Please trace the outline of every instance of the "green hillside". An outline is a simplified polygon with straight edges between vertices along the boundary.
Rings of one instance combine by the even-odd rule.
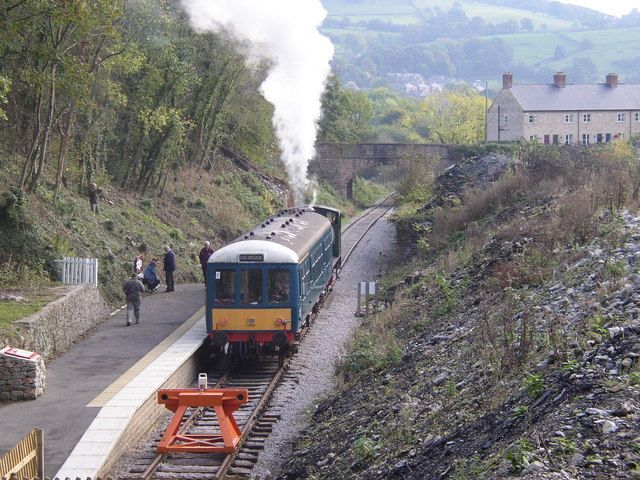
[[[470,19],[476,15],[488,22],[498,23],[513,20],[519,22],[524,18],[532,19],[536,28],[554,31],[580,28],[576,22],[557,18],[545,13],[488,4],[482,1],[462,0],[370,0],[347,2],[343,0],[326,0],[322,2],[328,13],[328,18],[335,19],[341,19],[347,16],[352,22],[365,21],[374,19],[397,24],[406,24],[419,23],[426,9],[438,8],[442,10],[447,10],[458,4]]]
[[[322,31],[333,41],[336,48],[335,69],[345,82],[354,82],[359,87],[394,86],[388,74],[417,73],[426,78],[436,75],[472,82],[479,79],[488,80],[492,86],[498,85],[501,73],[506,70],[514,71],[519,81],[533,83],[546,82],[551,70],[566,70],[572,81],[585,83],[595,81],[612,71],[620,74],[622,81],[640,82],[640,73],[637,69],[637,47],[640,34],[640,18],[632,14],[619,19],[580,7],[543,0],[441,0],[325,0],[324,4],[329,12]]]
[[[535,67],[546,67],[556,70],[569,70],[573,58],[580,57],[586,57],[593,61],[597,69],[597,76],[601,77],[604,73],[614,71],[619,73],[623,81],[629,76],[637,74],[637,68],[623,67],[617,62],[621,59],[630,59],[638,54],[638,45],[640,41],[640,26],[630,28],[616,28],[600,30],[561,32],[544,32],[525,34],[504,35],[497,37],[504,41],[513,49],[514,57],[520,61]],[[566,50],[566,57],[561,59],[554,58],[554,50],[560,45]]]

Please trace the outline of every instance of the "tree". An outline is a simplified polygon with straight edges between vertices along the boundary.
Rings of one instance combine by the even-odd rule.
[[[520,26],[521,30],[529,32],[532,32],[534,29],[534,24],[533,22],[530,18],[526,17],[522,18],[520,22]]]
[[[557,45],[555,48],[554,53],[554,58],[555,60],[559,60],[565,58],[567,54],[565,47],[561,45]]]
[[[319,125],[319,140],[323,142],[340,143],[356,143],[361,141],[371,132],[372,108],[371,102],[364,92],[343,89],[339,78],[334,75],[330,79],[322,99],[323,113]]]
[[[421,103],[419,115],[424,117],[428,131],[428,141],[453,144],[470,144],[482,141],[484,137],[484,120],[485,98],[471,89],[465,89],[457,91],[445,91],[430,95]]]
[[[9,92],[11,84],[10,80],[6,77],[0,76],[0,106],[7,103],[7,96]],[[0,108],[0,120],[7,120],[6,114],[2,108]]]

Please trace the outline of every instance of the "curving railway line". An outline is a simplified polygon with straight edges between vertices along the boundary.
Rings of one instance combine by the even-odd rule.
[[[180,453],[156,454],[155,447],[160,438],[147,439],[147,443],[136,451],[127,462],[127,472],[119,475],[122,479],[161,479],[184,480],[235,478],[245,478],[249,477],[273,425],[279,420],[285,405],[270,405],[270,399],[277,386],[284,377],[295,380],[296,373],[289,369],[290,362],[296,358],[295,354],[280,365],[278,360],[265,359],[240,365],[233,370],[225,373],[215,369],[208,372],[210,388],[245,388],[249,390],[249,401],[233,414],[242,432],[242,438],[234,454],[200,454]],[[368,232],[392,207],[391,194],[378,204],[364,212],[343,228],[343,267]],[[183,418],[183,428],[181,433],[196,434],[220,433],[215,414],[206,408],[199,407],[188,410]],[[301,342],[313,322],[315,314],[310,323],[301,333]]]

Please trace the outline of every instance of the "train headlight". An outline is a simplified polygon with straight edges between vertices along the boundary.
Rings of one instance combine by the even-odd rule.
[[[226,326],[228,322],[226,318],[221,318],[219,321],[219,325],[224,326]]]
[[[285,325],[289,322],[288,321],[283,319],[279,317],[276,320],[276,324],[280,326]]]

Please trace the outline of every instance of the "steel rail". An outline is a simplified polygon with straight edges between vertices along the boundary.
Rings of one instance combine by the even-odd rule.
[[[249,436],[249,434],[253,429],[258,420],[271,398],[280,380],[287,369],[290,362],[290,357],[286,357],[283,365],[277,370],[258,403],[248,418],[242,429],[242,435],[239,441],[235,452],[228,455],[220,466],[214,477],[217,480],[224,478],[227,472],[232,465],[241,448]]]
[[[151,478],[167,454],[165,453],[159,453],[142,475],[143,480]],[[183,423],[178,431],[178,434],[184,434],[193,423],[204,411],[204,407],[197,407],[190,415],[184,423]],[[227,378],[227,374],[224,373],[213,388],[219,388]]]
[[[273,375],[260,399],[242,427],[242,436],[234,453],[226,455],[213,477],[217,480],[223,479],[233,464],[243,445],[249,438],[251,433],[271,399],[276,388],[288,368],[291,357],[285,357],[284,362]],[[381,213],[377,214],[372,222],[368,224],[363,232],[359,236],[344,258],[343,265],[347,262],[351,255],[374,225],[391,209],[394,205],[383,205],[395,195],[391,194],[377,204],[361,214],[341,230],[342,235],[354,226],[361,224],[363,220],[383,209]],[[146,480],[151,478],[161,465],[167,454],[158,454],[142,475],[142,478]],[[182,425],[179,432],[184,434],[204,411],[204,407],[197,407]],[[224,373],[213,388],[224,388],[224,385],[233,380],[228,373]],[[302,341],[309,329],[308,325],[301,330],[299,341]],[[316,315],[313,316],[308,323],[311,324]],[[320,305],[325,302],[322,298]]]
[[[356,241],[349,251],[347,253],[344,258],[342,262],[342,266],[346,265],[347,262],[351,255],[355,250],[366,235],[373,227],[387,212],[393,208],[393,205],[391,205],[386,207],[382,213],[377,216],[373,222],[369,224],[365,230]],[[382,206],[382,201],[376,208],[376,209]],[[387,197],[388,200],[391,196]]]
[[[359,216],[354,218],[354,219],[341,229],[341,234],[345,233],[355,225],[357,224],[378,208],[384,203],[393,197],[396,193],[392,193],[380,201],[376,204],[362,212]]]

